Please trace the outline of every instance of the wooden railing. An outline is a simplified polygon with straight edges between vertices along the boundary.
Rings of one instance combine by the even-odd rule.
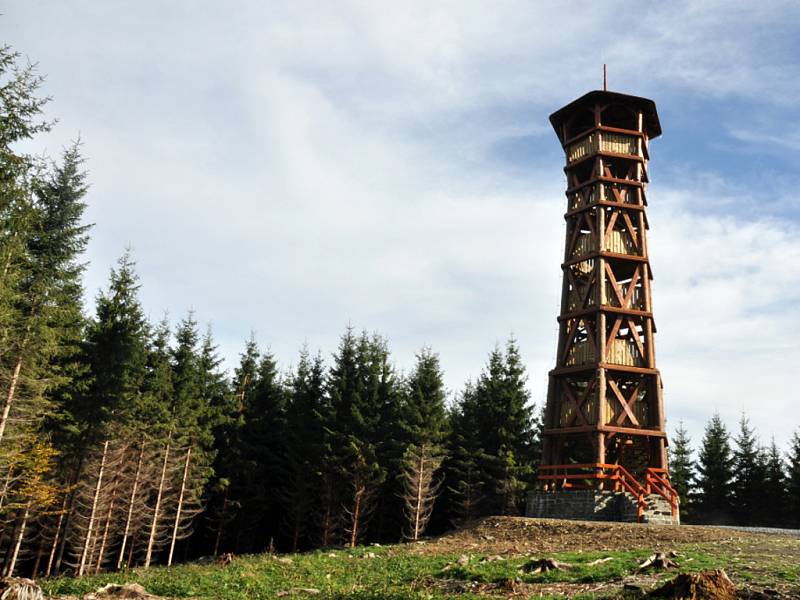
[[[648,468],[646,472],[646,481],[645,488],[648,493],[658,493],[670,503],[671,511],[673,518],[677,515],[679,503],[679,494],[671,485],[668,478],[668,472],[666,469],[652,468]]]
[[[677,516],[679,501],[677,492],[669,483],[666,469],[647,468],[644,487],[626,468],[619,464],[586,463],[584,464],[558,465],[547,465],[539,467],[538,479],[545,483],[545,489],[604,489],[605,482],[609,482],[612,492],[629,492],[637,501],[637,519],[641,522],[647,502],[647,496],[655,493],[666,499],[670,504],[672,516]],[[597,485],[598,479],[602,485]]]
[[[572,163],[601,151],[615,154],[635,156],[640,156],[641,153],[639,149],[638,138],[634,136],[603,132],[601,136],[595,132],[571,144],[567,148],[567,159],[568,163]]]

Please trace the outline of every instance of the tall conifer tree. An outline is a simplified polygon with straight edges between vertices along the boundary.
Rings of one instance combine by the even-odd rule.
[[[486,460],[485,453],[481,445],[480,432],[480,413],[473,384],[467,383],[455,407],[449,411],[448,457],[444,464],[446,488],[443,505],[446,507],[448,524],[460,525],[484,514],[485,486],[481,464]]]
[[[787,521],[788,495],[786,465],[773,437],[770,444],[763,452],[764,479],[758,513],[760,518],[760,524],[771,526],[783,526]]]
[[[240,524],[251,533],[251,551],[274,545],[280,532],[279,527],[282,521],[281,505],[279,501],[279,493],[285,477],[286,401],[286,391],[274,357],[269,351],[261,355],[252,393],[246,396],[248,403],[245,408],[242,432],[243,448],[241,459],[250,473],[238,483],[242,490],[243,519]]]
[[[690,493],[694,487],[695,475],[695,465],[692,455],[691,440],[681,420],[673,437],[670,451],[669,462],[670,480],[672,485],[678,493],[680,501],[681,520],[690,520],[692,516],[692,507]]]
[[[787,495],[789,522],[790,526],[800,529],[800,430],[793,432],[787,457],[788,458],[787,481]]]
[[[313,515],[318,495],[323,488],[322,473],[323,466],[324,434],[322,414],[324,402],[324,364],[320,354],[311,359],[305,346],[301,351],[297,368],[291,376],[286,413],[286,438],[285,477],[280,491],[285,511],[284,527],[287,534],[290,550],[295,551],[313,542]]]
[[[251,405],[258,374],[259,349],[252,334],[240,356],[240,362],[234,373],[230,394],[219,410],[219,423],[215,430],[215,446],[217,453],[215,464],[215,493],[211,504],[212,522],[215,552],[220,550],[238,552],[256,541],[244,538],[246,533],[244,525],[246,518],[241,508],[247,492],[244,488],[252,473],[250,460],[246,455],[246,444],[245,433],[247,408]]]
[[[516,341],[513,337],[508,340],[504,353],[498,347],[491,353],[485,369],[479,378],[475,387],[475,399],[478,412],[478,430],[484,459],[479,463],[486,486],[486,510],[491,514],[519,514],[522,506],[522,497],[525,487],[532,479],[536,458],[532,453],[535,434],[533,426],[533,410],[529,403],[529,394],[526,388],[526,376]]]
[[[438,356],[425,347],[416,357],[416,365],[406,381],[398,422],[401,432],[404,449],[402,462],[394,472],[400,474],[402,486],[398,495],[402,495],[406,520],[404,531],[406,537],[416,540],[426,531],[442,481],[440,467],[445,456],[446,417],[444,384]]]
[[[698,474],[698,492],[697,515],[699,520],[708,523],[728,523],[732,517],[731,495],[733,474],[729,434],[718,413],[715,413],[707,424],[699,453],[697,466]]]
[[[737,522],[744,525],[751,525],[755,523],[760,511],[765,475],[765,470],[758,441],[747,417],[743,414],[740,419],[738,433],[734,440],[735,446],[733,457],[733,480],[732,484],[733,500],[733,515]]]

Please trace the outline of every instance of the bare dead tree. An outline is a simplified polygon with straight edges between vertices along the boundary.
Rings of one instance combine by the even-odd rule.
[[[125,485],[123,474],[129,459],[128,445],[107,438],[98,455],[87,457],[86,467],[83,471],[83,475],[76,485],[75,493],[72,499],[72,512],[67,515],[71,523],[70,531],[64,533],[64,541],[73,560],[68,557],[66,563],[74,567],[77,576],[101,570],[108,560],[111,547],[108,540],[116,538],[118,530],[119,497]]]
[[[169,554],[168,555],[167,566],[171,566],[173,558],[176,541],[178,537],[182,514],[184,506],[184,501],[187,491],[187,484],[192,450],[190,445],[186,452],[186,457],[182,476],[173,529],[170,544]]]
[[[61,542],[62,532],[62,528],[65,524],[65,517],[68,511],[69,499],[71,493],[71,489],[65,489],[61,509],[58,513],[55,529],[52,535],[52,542],[50,546],[50,552],[48,558],[47,566],[45,570],[45,578],[51,575],[58,547]]]
[[[419,446],[410,445],[405,452],[402,475],[404,510],[406,521],[406,538],[413,540],[418,540],[427,527],[437,497],[443,480],[437,474],[444,457],[429,444],[423,444]]]
[[[134,513],[138,498],[137,493],[139,493],[141,484],[143,462],[145,450],[145,442],[141,441],[138,448],[136,464],[128,498],[128,506],[125,512],[124,528],[122,534],[116,567],[119,570],[122,566],[126,550],[132,530]]]
[[[25,507],[23,511],[19,527],[17,529],[16,539],[13,544],[13,550],[9,561],[4,572],[4,577],[9,577],[13,575],[20,552],[30,514],[30,502]]]
[[[87,528],[78,568],[77,575],[81,577],[84,573],[87,561],[89,549],[95,524],[96,517],[103,481],[105,466],[109,443],[107,439],[103,444],[101,460],[96,481],[95,490],[90,509],[90,513]]]
[[[170,442],[168,441],[165,448],[162,467],[157,490],[155,505],[153,512],[148,541],[144,566],[149,567],[152,559],[153,551],[156,545],[159,524],[159,520],[161,516],[161,505],[167,483],[167,473],[169,462],[170,446]]]

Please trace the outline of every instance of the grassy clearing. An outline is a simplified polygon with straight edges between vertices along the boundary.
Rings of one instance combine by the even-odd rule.
[[[238,557],[228,566],[190,564],[167,568],[153,568],[81,578],[61,578],[43,582],[46,593],[53,595],[80,595],[90,592],[107,583],[138,582],[153,594],[164,596],[209,598],[228,600],[271,598],[294,588],[314,588],[321,592],[313,597],[365,599],[423,600],[483,598],[493,594],[491,589],[483,589],[478,593],[463,589],[453,593],[441,589],[447,581],[502,584],[511,581],[525,584],[586,583],[618,580],[632,573],[649,552],[644,551],[584,552],[559,553],[553,556],[557,561],[573,564],[570,569],[539,574],[528,573],[532,558],[525,556],[500,557],[475,555],[458,565],[459,555],[422,556],[408,553],[403,546],[320,551],[306,554],[279,556],[262,555]],[[726,562],[723,557],[713,558],[699,550],[680,557],[694,570],[723,566]],[[593,565],[588,563],[608,557],[612,560]],[[307,594],[299,591],[290,597],[302,597]]]
[[[52,596],[65,595],[81,596],[108,583],[139,583],[155,595],[177,598],[209,598],[225,600],[276,598],[284,591],[287,598],[310,598],[370,600],[427,600],[495,598],[516,597],[619,597],[623,579],[648,588],[676,573],[632,577],[641,561],[656,550],[679,552],[675,560],[683,573],[723,567],[738,585],[749,585],[757,589],[769,587],[800,595],[800,539],[783,536],[749,536],[711,531],[706,541],[694,542],[703,532],[692,531],[565,524],[556,529],[539,531],[525,521],[509,520],[498,526],[476,530],[472,535],[462,534],[456,539],[443,538],[424,544],[327,550],[284,556],[261,555],[236,557],[228,566],[194,564],[129,571],[75,579],[61,578],[42,582],[45,592]],[[535,573],[530,569],[534,560],[547,557],[573,566],[567,570]],[[577,540],[593,550],[551,551]],[[631,534],[642,537],[636,546],[629,543]],[[297,588],[312,588],[320,593],[306,594]]]

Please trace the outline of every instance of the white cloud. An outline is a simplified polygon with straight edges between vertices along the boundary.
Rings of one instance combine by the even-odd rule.
[[[90,219],[97,223],[90,251],[89,294],[105,283],[108,267],[127,242],[134,244],[144,285],[143,299],[154,318],[168,307],[175,318],[192,306],[201,321],[212,320],[224,352],[233,362],[251,328],[287,364],[303,341],[330,353],[346,323],[388,333],[399,364],[409,366],[418,347],[429,343],[441,354],[451,389],[478,373],[491,346],[515,331],[528,362],[533,396],[542,400],[555,351],[564,204],[561,159],[546,114],[600,83],[601,63],[609,62],[611,88],[651,96],[674,113],[689,99],[746,101],[778,111],[800,95],[800,64],[787,49],[799,9],[792,3],[730,7],[728,3],[690,2],[643,8],[641,3],[423,3],[237,3],[236,7],[210,2],[46,2],[9,5],[3,18],[14,46],[39,61],[61,122],[47,142],[52,150],[81,131],[91,171]],[[799,319],[789,309],[798,299],[798,246],[789,223],[763,218],[751,222],[731,210],[743,196],[712,172],[690,186],[675,179],[655,141],[651,215],[659,362],[665,378],[668,417],[688,420],[696,437],[705,419],[717,408],[732,422],[742,408],[748,410],[764,436],[773,430],[782,443],[796,423],[780,416],[789,406]],[[531,140],[527,169],[511,168],[492,155],[492,149],[510,139]]]

